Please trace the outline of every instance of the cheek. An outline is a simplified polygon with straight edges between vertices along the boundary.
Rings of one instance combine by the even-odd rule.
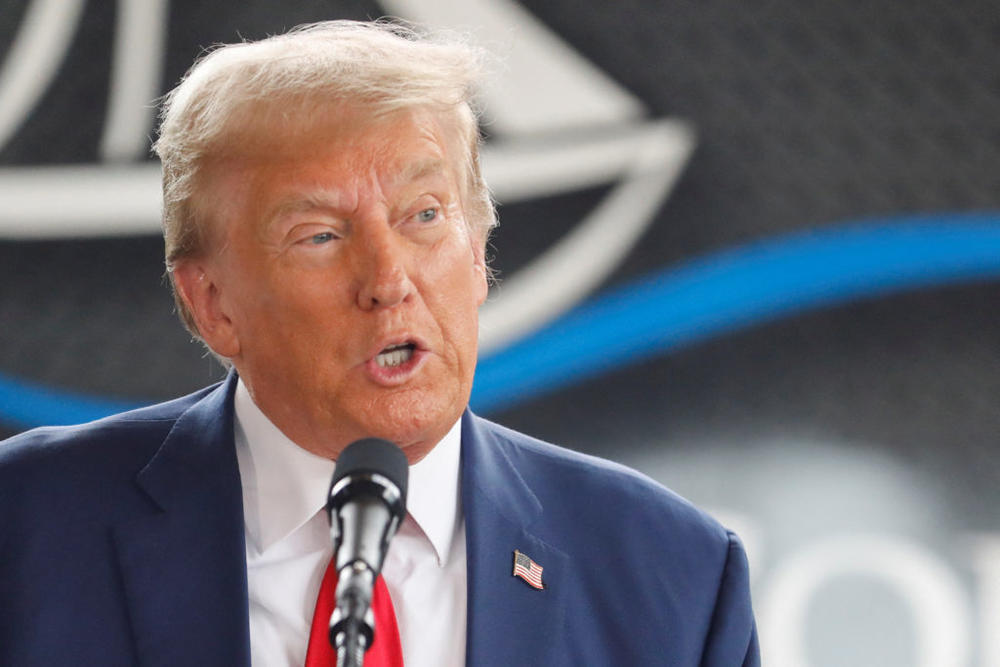
[[[458,354],[463,357],[476,357],[479,335],[478,324],[478,310],[486,295],[486,283],[483,274],[477,271],[475,267],[465,266],[454,278],[450,292],[452,296],[448,305],[452,339],[457,348]]]
[[[439,283],[447,286],[446,292],[451,295],[451,300],[455,303],[456,309],[465,313],[468,318],[468,312],[477,310],[487,296],[488,286],[484,267],[475,258],[474,253],[467,243],[463,243],[448,254],[447,258],[443,263],[443,270],[445,274]]]
[[[257,335],[266,334],[267,330],[265,323],[274,317],[273,306],[276,301],[269,285],[253,272],[238,274],[234,272],[231,276],[229,291],[233,321],[240,329]]]
[[[446,258],[440,255],[432,261],[425,262],[422,266],[422,298],[447,344],[455,354],[464,354],[467,347],[478,339],[478,320],[477,313],[484,291],[484,282],[478,278],[476,269],[470,263],[467,250],[463,255],[451,254]]]
[[[257,353],[269,355],[278,351],[310,346],[310,332],[328,330],[318,326],[318,316],[328,316],[330,309],[328,304],[321,303],[322,292],[310,281],[297,285],[286,275],[277,275],[264,271],[259,264],[257,270],[244,272],[233,286],[232,296],[233,322],[241,337],[257,348]]]

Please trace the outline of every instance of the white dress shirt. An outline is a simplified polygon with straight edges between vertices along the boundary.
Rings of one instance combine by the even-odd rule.
[[[235,440],[243,492],[250,616],[251,656],[253,667],[301,667],[304,663],[314,607],[322,577],[333,553],[324,508],[334,462],[311,453],[294,444],[257,408],[241,379],[235,393]],[[392,542],[382,572],[393,601],[406,667],[458,667],[465,664],[466,616],[466,565],[465,530],[460,491],[460,419],[422,461],[410,466],[406,517]]]

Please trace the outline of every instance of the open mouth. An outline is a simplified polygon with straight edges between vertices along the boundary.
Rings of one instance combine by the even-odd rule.
[[[401,343],[403,344],[392,345],[385,348],[375,356],[375,361],[378,366],[382,368],[390,368],[397,367],[405,363],[411,359],[416,348],[415,344],[411,343]]]

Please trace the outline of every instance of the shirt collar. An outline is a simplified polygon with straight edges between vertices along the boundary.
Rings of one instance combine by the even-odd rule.
[[[324,508],[335,462],[311,453],[297,445],[283,434],[254,403],[241,378],[237,384],[234,400],[237,454],[243,489],[245,524],[247,537],[261,553],[294,532]],[[407,511],[434,547],[439,565],[445,561],[462,518],[459,491],[461,422],[460,418],[440,442],[419,462],[409,467]]]
[[[460,503],[460,483],[461,419],[459,419],[439,443],[419,462],[410,466],[409,471],[407,507],[410,516],[426,535],[434,548],[439,566],[444,564],[450,551],[452,542],[460,526],[463,515]]]
[[[238,462],[243,486],[244,512],[247,536],[262,553],[303,525],[325,506],[326,496],[335,465],[334,461],[316,455],[298,446],[280,431],[254,403],[244,382],[240,379],[237,384],[234,400]]]

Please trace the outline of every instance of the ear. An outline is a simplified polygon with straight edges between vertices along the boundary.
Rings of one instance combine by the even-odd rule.
[[[175,288],[180,298],[191,314],[197,326],[199,334],[206,344],[218,355],[231,359],[239,354],[240,346],[235,326],[223,307],[221,286],[215,278],[215,267],[207,261],[194,259],[183,259],[175,263],[172,273]]]
[[[486,266],[485,253],[485,240],[481,241],[473,239],[472,245],[473,255],[473,264],[474,280],[477,282],[476,286],[478,290],[477,297],[477,305],[482,306],[488,296],[489,286],[489,272]]]

